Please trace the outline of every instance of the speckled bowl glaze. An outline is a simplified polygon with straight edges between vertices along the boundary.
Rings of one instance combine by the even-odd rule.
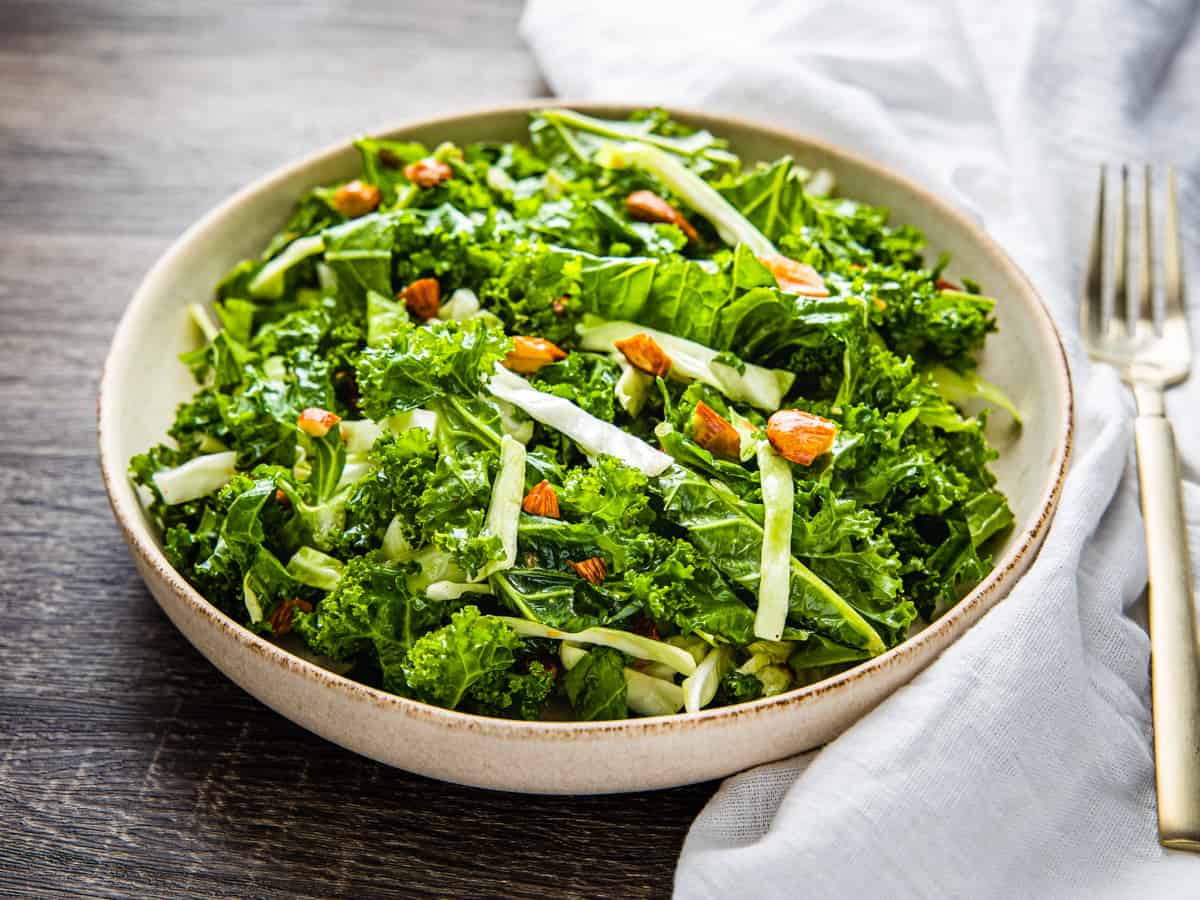
[[[1056,330],[1031,283],[974,223],[913,183],[844,150],[754,122],[679,110],[677,117],[727,138],[747,162],[791,154],[803,165],[831,169],[845,194],[891,208],[894,220],[924,229],[934,250],[952,252],[955,270],[976,277],[998,301],[999,332],[989,341],[981,372],[1007,390],[1025,414],[1024,430],[1003,428],[1005,417],[993,416],[993,438],[1002,452],[995,469],[1016,513],[1016,527],[996,555],[995,570],[941,619],[893,650],[828,680],[767,699],[693,714],[597,723],[525,722],[476,717],[415,702],[350,681],[248,631],[210,605],[171,567],[126,475],[127,459],[161,439],[177,405],[195,390],[188,372],[175,358],[196,340],[184,312],[187,302],[207,302],[218,279],[239,259],[256,254],[284,220],[293,202],[309,187],[349,177],[356,170],[358,155],[349,142],[314,154],[256,182],[204,217],[172,246],[146,276],[120,322],[104,369],[98,405],[100,455],[106,490],[139,572],[165,613],[201,653],[236,683],[274,710],[331,741],[388,764],[444,780],[490,788],[539,793],[599,793],[661,788],[716,778],[818,746],[833,738],[928,664],[1007,593],[1035,558],[1057,502],[1072,440],[1072,396],[1068,366]],[[529,111],[549,104],[537,102],[411,123],[379,134],[427,142],[524,139]],[[595,115],[625,115],[630,108],[581,104]]]

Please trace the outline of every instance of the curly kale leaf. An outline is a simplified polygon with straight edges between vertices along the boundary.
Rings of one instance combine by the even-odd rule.
[[[406,142],[364,138],[355,141],[354,145],[360,154],[362,166],[362,180],[379,188],[382,196],[382,205],[389,206],[395,203],[399,193],[409,190],[411,183],[402,172],[407,165],[427,157],[430,153],[425,146],[417,142]]]
[[[981,348],[987,335],[997,328],[993,313],[996,302],[991,298],[956,290],[939,288],[934,277],[927,270],[909,273],[874,287],[874,293],[885,305],[881,316],[880,331],[890,347],[900,356],[911,356],[922,364],[945,363],[960,369],[974,368],[973,354]]]
[[[625,575],[633,598],[644,603],[646,609],[655,620],[673,625],[685,634],[697,631],[721,637],[735,644],[744,644],[754,640],[754,613],[736,593],[716,568],[701,556],[696,547],[684,540],[660,542],[658,558],[649,565]]]
[[[386,344],[364,350],[357,364],[357,380],[361,408],[371,418],[381,420],[395,413],[411,410],[447,395],[474,396],[481,391],[482,381],[511,348],[511,343],[501,329],[480,319],[461,321],[436,322],[426,327],[410,327],[401,331]]]
[[[393,215],[377,213],[360,217],[326,229],[322,234],[324,245],[324,261],[336,278],[336,298],[339,311],[346,313],[361,313],[365,308],[365,299],[368,292],[373,291],[387,297],[393,296],[392,277],[392,259],[397,223]]]
[[[554,689],[556,682],[556,671],[537,660],[530,660],[525,671],[497,671],[483,677],[468,690],[468,697],[472,712],[479,714],[511,717],[534,720],[540,717]]]
[[[408,685],[414,696],[421,700],[451,709],[457,708],[474,689],[479,689],[484,702],[494,705],[497,701],[495,677],[510,670],[515,662],[515,652],[522,642],[509,626],[494,618],[481,616],[477,607],[466,606],[452,615],[450,623],[424,635],[413,644],[403,663],[403,671]]]
[[[541,336],[562,346],[574,341],[575,326],[583,309],[577,298],[581,283],[581,259],[574,254],[559,252],[540,243],[520,244],[495,275],[482,283],[478,294],[485,307],[499,316],[510,333]]]
[[[717,186],[719,192],[787,255],[825,270],[841,263],[863,264],[868,263],[904,269],[919,267],[922,263],[923,238],[913,228],[888,226],[889,210],[842,198],[832,198],[807,194],[807,174],[796,167],[790,158],[786,157],[769,164],[762,164],[750,171],[726,177]]]
[[[243,382],[246,368],[256,360],[256,354],[236,339],[227,330],[222,329],[203,347],[180,355],[180,360],[191,369],[198,384],[210,383],[220,390],[232,390]]]
[[[565,109],[547,109],[533,114],[529,129],[531,141],[539,156],[575,180],[627,178],[628,174],[600,169],[592,162],[604,144],[632,142],[642,143],[670,152],[698,174],[707,174],[738,163],[737,157],[728,150],[726,142],[703,130],[695,130],[672,120],[664,110],[650,110],[623,120],[601,119]]]
[[[296,613],[295,627],[314,651],[341,660],[352,660],[366,653],[380,669],[384,690],[407,694],[408,686],[404,666],[408,652],[421,634],[441,623],[446,612],[444,603],[408,591],[406,572],[382,564],[367,557],[356,557],[348,562],[335,589],[320,600],[312,613]]]
[[[559,500],[569,515],[582,519],[592,519],[618,530],[644,530],[656,517],[649,504],[651,496],[647,478],[642,472],[606,454],[597,458],[592,466],[575,468],[568,471],[559,492]]]
[[[226,508],[218,539],[211,555],[197,562],[192,571],[193,580],[201,590],[219,597],[231,597],[240,595],[240,581],[266,537],[261,520],[264,507],[275,494],[276,484],[274,478],[265,478],[255,481],[239,475],[219,493],[218,505]]]
[[[436,449],[427,432],[421,428],[413,428],[397,436],[383,435],[368,452],[372,468],[368,475],[356,483],[346,503],[346,527],[339,543],[344,552],[359,553],[378,548],[392,519],[398,517],[407,539],[412,543],[417,537],[416,515],[421,506],[421,499],[435,464]]]
[[[274,502],[278,473],[265,467],[255,471],[254,476],[237,475],[216,494],[190,503],[166,508],[164,547],[170,562],[216,606],[240,621],[245,621],[248,613],[243,581],[260,555],[287,555],[294,547],[288,524],[290,515]],[[277,581],[265,569],[261,568],[265,581]],[[267,567],[270,560],[263,559],[260,566]]]
[[[840,408],[838,435],[828,468],[798,481],[797,508],[806,510],[805,526],[794,534],[794,550],[835,587],[850,591],[850,584],[876,585],[874,609],[864,607],[864,614],[897,639],[903,637],[913,613],[906,602],[889,609],[879,603],[886,594],[910,598],[925,619],[956,599],[960,588],[984,577],[991,563],[979,546],[1012,523],[1012,514],[1002,496],[993,490],[994,478],[986,465],[996,454],[983,437],[983,421],[963,419],[916,381],[891,395],[892,411],[854,405]],[[817,404],[815,411],[834,416],[830,409]],[[814,478],[827,487],[814,488]]]
[[[607,648],[597,648],[588,653],[564,676],[564,689],[579,721],[594,721],[626,718],[628,714],[626,699],[627,689],[624,674],[624,655],[618,651]]]
[[[574,572],[541,568],[520,567],[492,575],[491,581],[500,602],[518,615],[564,631],[580,631],[596,625],[619,625],[630,620],[641,608],[640,602],[630,600],[627,589],[621,582],[615,581],[596,586],[577,576]]]
[[[656,488],[661,498],[664,516],[687,530],[690,540],[725,577],[747,591],[755,592],[760,582],[763,535],[761,506],[745,502],[723,484],[705,478],[675,464],[656,480]],[[862,598],[841,596],[793,556],[790,577],[790,616],[853,645],[871,649],[873,653],[882,652],[885,646],[879,634],[864,618],[857,606]]]
[[[790,158],[786,157],[770,164],[762,164],[748,172],[726,178],[716,189],[771,241],[776,242],[787,234],[796,233],[817,220],[817,213],[804,191],[805,174],[796,167]]]
[[[442,189],[421,193],[422,202],[432,204],[428,209],[406,210],[398,216],[394,250],[396,285],[404,285],[424,276],[437,278],[445,295],[462,286],[475,288],[502,269],[508,256],[503,247],[480,223],[491,218],[480,213],[463,212],[467,208],[435,200]],[[486,192],[471,189],[475,198],[486,198]],[[459,185],[446,189],[452,192],[465,185],[460,181]]]
[[[763,694],[763,682],[753,673],[743,673],[735,670],[730,672],[722,679],[718,688],[717,702],[721,705],[727,705],[751,701],[760,698]]]
[[[129,465],[129,474],[134,483],[150,491],[156,500],[152,512],[160,516],[162,512],[162,494],[153,477],[158,471],[174,467],[182,463],[192,454],[182,449],[177,449],[164,444],[158,444],[146,451],[131,458]]]
[[[415,509],[415,521],[419,527],[422,540],[449,554],[466,573],[473,577],[490,562],[502,557],[503,549],[499,537],[485,530],[485,513],[490,501],[492,486],[492,474],[496,466],[496,455],[490,451],[471,455],[441,454],[434,470],[428,477]]]
[[[569,400],[587,412],[607,422],[613,422],[616,413],[614,390],[621,373],[618,365],[607,357],[592,353],[576,352],[569,355],[566,360],[546,366],[529,379],[537,389]]]
[[[578,561],[598,556],[603,558],[610,573],[616,574],[643,566],[653,552],[653,538],[647,533],[607,529],[593,521],[571,522],[542,517],[522,516],[518,536],[519,557],[530,566],[569,571],[567,560]]]
[[[276,626],[272,615],[279,606],[297,595],[299,586],[276,556],[265,547],[259,546],[243,578],[243,599],[253,629],[268,634],[275,633]]]

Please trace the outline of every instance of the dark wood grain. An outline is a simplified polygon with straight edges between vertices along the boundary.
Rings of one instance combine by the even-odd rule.
[[[19,896],[173,897],[660,896],[669,893],[675,858],[688,824],[711,793],[711,786],[623,798],[529,798],[440,784],[375,764],[314,737],[261,706],[221,676],[176,633],[141,585],[108,510],[94,455],[94,400],[97,377],[115,322],[145,269],[190,222],[237,187],[313,147],[405,117],[545,93],[531,60],[516,34],[517,3],[468,0],[428,2],[205,4],[122,0],[31,3],[0,3],[0,411],[0,750],[0,893]]]

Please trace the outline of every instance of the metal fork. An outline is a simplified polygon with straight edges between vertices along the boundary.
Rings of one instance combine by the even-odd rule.
[[[1139,478],[1148,557],[1153,715],[1160,842],[1166,847],[1200,851],[1200,636],[1197,632],[1178,458],[1172,426],[1165,416],[1163,391],[1189,377],[1191,356],[1190,339],[1184,308],[1183,270],[1174,170],[1167,171],[1166,210],[1162,255],[1166,315],[1157,318],[1154,311],[1153,238],[1151,203],[1153,179],[1149,165],[1145,169],[1140,233],[1137,239],[1141,263],[1135,291],[1129,287],[1129,218],[1130,168],[1122,165],[1113,246],[1106,255],[1106,169],[1101,167],[1097,216],[1081,311],[1082,332],[1091,358],[1116,366],[1135,394],[1138,413],[1135,424]],[[1106,256],[1112,256],[1114,299],[1111,310],[1103,303]]]

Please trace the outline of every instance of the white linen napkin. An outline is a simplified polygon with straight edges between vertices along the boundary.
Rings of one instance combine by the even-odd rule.
[[[1066,339],[1076,381],[1079,426],[1075,456],[1056,519],[1038,561],[1010,595],[921,675],[826,748],[728,779],[696,821],[683,848],[674,886],[679,897],[1200,897],[1200,856],[1161,849],[1157,842],[1146,634],[1142,625],[1146,568],[1132,447],[1132,400],[1111,370],[1089,366],[1077,335],[1077,302],[1099,161],[1150,160],[1178,166],[1186,247],[1194,256],[1200,223],[1200,5],[1193,0],[971,3],[966,0],[902,3],[847,0],[737,3],[531,0],[521,27],[552,89],[561,97],[687,106],[760,118],[852,148],[901,170],[974,213],[1037,283]],[[1197,378],[1168,396],[1182,454],[1193,560],[1200,559],[1200,386]]]

